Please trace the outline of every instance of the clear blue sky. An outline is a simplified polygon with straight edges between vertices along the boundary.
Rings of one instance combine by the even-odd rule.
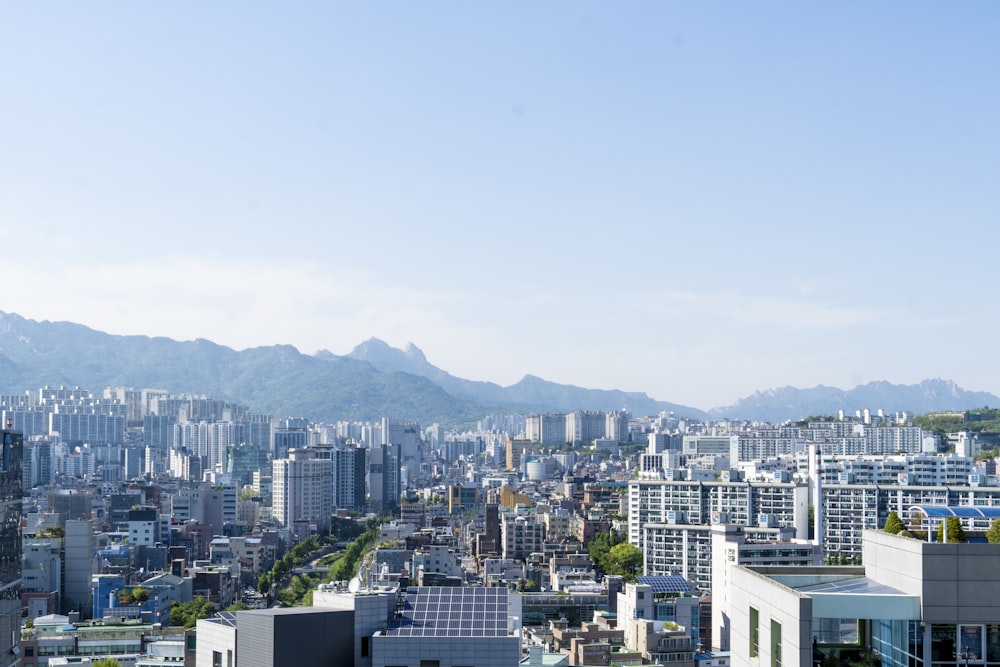
[[[657,1],[626,3],[543,2],[248,3],[5,3],[0,9],[0,217],[5,283],[0,309],[35,319],[76,321],[111,333],[210,339],[237,348],[280,343],[343,354],[373,335],[399,347],[412,340],[437,365],[461,377],[511,384],[527,373],[582,386],[645,391],[656,398],[708,408],[772,386],[854,385],[876,379],[907,383],[942,376],[970,389],[1000,392],[996,263],[1000,196],[1000,6],[993,2],[715,3]]]

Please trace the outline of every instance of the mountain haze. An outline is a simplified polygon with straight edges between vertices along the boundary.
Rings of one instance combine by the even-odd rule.
[[[0,393],[18,393],[43,386],[79,386],[97,394],[107,386],[155,387],[177,393],[197,393],[248,404],[253,410],[284,416],[303,416],[317,421],[399,419],[468,427],[485,414],[498,411],[555,412],[582,409],[610,411],[624,409],[639,416],[671,411],[681,417],[755,419],[775,422],[865,409],[919,413],[1000,405],[1000,398],[987,392],[969,392],[946,380],[928,380],[909,386],[876,381],[847,391],[822,385],[808,389],[786,387],[758,392],[731,405],[706,412],[686,406],[654,400],[644,393],[583,388],[555,383],[529,374],[508,388],[491,382],[463,380],[431,364],[412,342],[400,351],[373,337],[342,357],[324,350],[308,356],[289,345],[266,346],[239,351],[202,339],[181,342],[162,337],[112,335],[69,322],[40,322],[0,312]]]
[[[357,346],[347,356],[354,359],[367,361],[380,370],[388,372],[403,372],[427,378],[453,396],[482,405],[491,405],[513,410],[554,412],[576,410],[626,410],[635,415],[650,415],[665,411],[672,412],[692,418],[703,418],[707,413],[696,408],[655,400],[644,393],[591,389],[559,384],[528,374],[517,383],[506,388],[494,383],[461,379],[429,363],[423,352],[412,343],[408,343],[404,350],[396,349],[375,337]]]
[[[1000,405],[1000,397],[990,393],[967,391],[948,380],[929,379],[914,385],[893,384],[885,381],[875,381],[847,390],[821,385],[806,389],[787,387],[757,392],[730,406],[712,409],[709,413],[715,418],[729,418],[752,419],[775,422],[821,415],[835,415],[841,408],[848,416],[866,408],[874,411],[881,409],[888,414],[905,411],[912,415],[945,410],[964,410],[988,405],[995,406]]]

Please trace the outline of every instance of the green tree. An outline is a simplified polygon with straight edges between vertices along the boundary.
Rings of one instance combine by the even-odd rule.
[[[986,536],[989,543],[994,544],[1000,543],[1000,519],[994,519],[986,533]]]
[[[91,663],[92,667],[122,667],[121,663],[115,659],[111,658],[103,658]]]
[[[270,591],[271,585],[271,580],[268,574],[264,573],[260,578],[258,582],[258,591],[262,594],[266,595]]]
[[[624,542],[624,538],[620,537],[612,531],[611,533],[597,533],[593,537],[587,544],[587,551],[593,563],[604,573],[613,574],[609,569],[609,565],[607,561],[611,548]]]
[[[608,573],[622,575],[626,581],[635,581],[637,574],[640,572],[644,554],[638,547],[628,543],[622,543],[614,546],[609,550],[606,559]]]
[[[206,618],[216,611],[215,605],[206,598],[199,596],[188,602],[174,601],[171,605],[170,612],[171,624],[174,626],[183,626],[186,630],[195,626],[197,620]]]
[[[899,516],[895,511],[891,511],[887,518],[883,529],[886,533],[897,534],[904,530],[905,526]]]
[[[945,521],[940,524],[936,536],[938,542],[945,542],[945,529],[947,529],[947,543],[965,543],[968,541],[960,520],[958,517],[948,517]]]

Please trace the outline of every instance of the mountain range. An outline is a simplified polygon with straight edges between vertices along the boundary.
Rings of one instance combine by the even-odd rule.
[[[669,411],[686,418],[735,418],[779,421],[866,408],[917,413],[1000,404],[1000,398],[990,393],[966,391],[946,380],[929,380],[910,386],[877,381],[848,390],[819,386],[810,389],[780,388],[756,393],[731,405],[706,412],[689,406],[651,399],[646,393],[584,388],[552,382],[529,374],[510,387],[459,378],[431,364],[413,343],[400,350],[374,338],[362,343],[345,356],[323,350],[308,356],[289,345],[265,346],[238,351],[203,339],[182,342],[160,337],[111,335],[71,322],[36,321],[0,311],[0,393],[20,393],[43,386],[78,386],[96,393],[109,386],[150,387],[178,393],[195,393],[242,402],[256,410],[282,416],[303,416],[317,421],[372,420],[384,417],[450,425],[470,425],[488,412],[557,412],[577,409],[600,410],[627,410],[635,416]]]

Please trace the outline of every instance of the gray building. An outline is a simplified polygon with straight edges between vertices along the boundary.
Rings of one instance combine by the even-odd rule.
[[[400,446],[395,444],[370,447],[368,458],[369,511],[376,512],[385,512],[397,507],[402,490],[401,477],[401,465]]]
[[[91,577],[94,572],[94,551],[96,546],[92,524],[89,520],[66,520],[65,526],[63,572],[64,576],[63,598],[62,604],[65,611],[80,611],[83,617],[89,617],[92,606],[92,598]]]
[[[19,652],[16,642],[20,633],[21,619],[21,591],[22,583],[21,558],[22,463],[23,436],[21,432],[3,429],[0,447],[0,515],[2,519],[0,526],[0,667],[17,664]]]
[[[238,667],[272,667],[276,665],[294,665],[298,667],[329,667],[333,656],[350,655],[353,644],[353,611],[337,610],[313,607],[294,607],[277,609],[259,610],[239,614],[237,623],[236,654]]]

